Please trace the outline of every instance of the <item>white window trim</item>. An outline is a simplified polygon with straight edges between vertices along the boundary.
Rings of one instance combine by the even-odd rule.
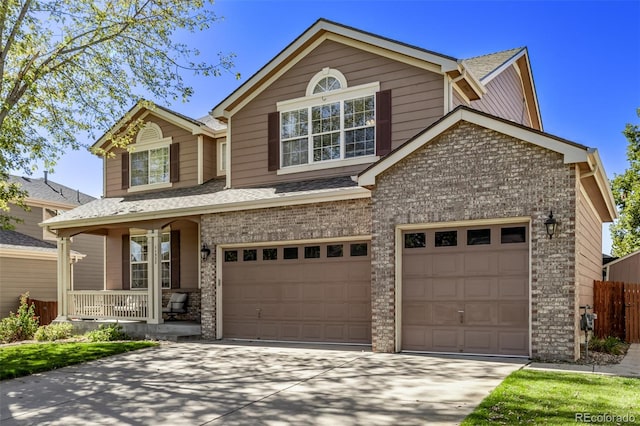
[[[129,241],[130,245],[133,237],[147,237],[147,248],[148,252],[146,261],[136,262],[135,264],[147,264],[147,273],[149,277],[150,270],[152,251],[148,248],[150,247],[149,240],[152,236],[151,234],[138,230],[133,230],[129,235]],[[158,261],[160,264],[165,263],[169,263],[169,271],[171,271],[171,236],[170,230],[160,232],[159,236],[161,241],[163,235],[169,235],[169,261],[163,261],[161,252],[158,253]],[[139,287],[133,288],[133,270],[132,266],[134,262],[129,259],[129,273],[130,291],[147,291],[149,287],[148,281],[146,287]],[[171,275],[167,287],[162,286],[162,276],[159,277],[161,289],[171,289]]]
[[[374,155],[366,155],[368,156],[353,157],[346,159],[326,160],[313,163],[283,167],[277,170],[276,175],[282,175],[310,171],[339,167],[343,167],[364,164],[373,163],[379,160],[381,157]]]
[[[226,174],[228,158],[227,153],[227,140],[218,140],[217,143],[217,155],[216,160],[217,166],[217,176],[223,176]],[[226,161],[222,162],[224,156]]]
[[[334,77],[340,82],[341,88],[337,90],[343,90],[348,87],[346,78],[339,70],[326,67],[314,75],[310,80],[306,90],[306,96],[312,96],[314,95],[313,91],[315,87],[320,81],[326,77]],[[320,94],[326,94],[330,92],[325,92]]]
[[[132,147],[131,153],[148,151],[162,148],[166,148],[169,150],[168,159],[170,168],[171,154],[171,150],[170,146],[172,143],[172,137],[168,137],[152,142],[142,142]],[[128,193],[150,190],[155,189],[168,188],[173,186],[173,182],[169,182],[153,183],[155,184],[133,185],[130,184],[127,190]],[[129,178],[131,183],[132,161],[132,155],[129,155]],[[143,149],[135,150],[138,146]]]
[[[293,110],[307,108],[313,106],[319,106],[323,104],[328,103],[373,95],[380,90],[380,82],[374,82],[349,88],[336,90],[329,92],[315,94],[308,96],[277,102],[277,111],[281,113]]]

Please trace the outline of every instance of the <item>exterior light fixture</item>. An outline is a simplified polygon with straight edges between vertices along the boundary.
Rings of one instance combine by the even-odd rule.
[[[552,211],[550,210],[549,216],[544,222],[547,234],[549,237],[549,239],[551,239],[555,233],[557,225],[557,222],[553,215]]]
[[[211,251],[205,243],[203,243],[200,251],[201,255],[201,259],[204,261],[208,258],[211,252]]]

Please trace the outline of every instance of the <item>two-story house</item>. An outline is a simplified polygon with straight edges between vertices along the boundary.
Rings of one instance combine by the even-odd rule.
[[[43,178],[9,176],[9,182],[17,184],[28,193],[25,204],[29,207],[28,211],[16,205],[10,205],[9,216],[19,219],[13,230],[0,230],[0,317],[6,317],[10,311],[17,312],[20,295],[28,291],[30,298],[43,301],[56,301],[58,297],[57,261],[58,257],[56,241],[57,237],[54,233],[40,227],[39,223],[79,206],[95,200],[95,198],[76,190],[49,180],[46,171]],[[102,289],[104,265],[104,238],[87,235],[79,235],[73,238],[69,267],[73,272],[70,276],[70,286],[75,289],[88,290]]]
[[[374,352],[418,351],[574,359],[580,354],[579,306],[592,300],[593,280],[600,278],[601,224],[617,217],[608,182],[596,150],[544,132],[526,47],[467,59],[458,59],[320,19],[212,110],[206,119],[194,120],[160,107],[148,109],[139,104],[109,132],[117,133],[131,117],[146,120],[129,151],[113,148],[107,135],[94,144],[114,154],[104,160],[105,197],[45,222],[47,229],[57,230],[61,266],[68,265],[67,239],[79,234],[104,235],[107,249],[105,289],[135,302],[135,316],[153,324],[161,322],[162,294],[188,291],[190,304],[197,304],[203,337],[371,344]],[[83,306],[99,304],[72,296],[64,299],[60,317],[90,315]],[[68,271],[60,271],[62,293],[69,294]]]

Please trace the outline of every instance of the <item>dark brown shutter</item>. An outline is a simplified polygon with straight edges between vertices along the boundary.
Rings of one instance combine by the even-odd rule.
[[[170,232],[170,236],[171,274],[171,288],[174,289],[180,288],[180,232],[176,230]]]
[[[179,182],[180,177],[179,176],[179,160],[180,152],[178,143],[174,143],[170,145],[170,182],[174,183],[175,182]]]
[[[279,136],[280,132],[279,116],[279,112],[273,112],[268,115],[268,171],[274,171],[278,170],[280,161],[280,140]]]
[[[130,241],[129,234],[123,234],[122,237],[122,290],[130,290]]]
[[[392,130],[391,127],[391,111],[392,105],[391,90],[381,91],[376,93],[376,156],[383,156],[387,154],[391,151]]]
[[[129,187],[129,154],[128,152],[124,152],[121,159],[122,163],[121,169],[121,177],[122,189],[128,189]]]

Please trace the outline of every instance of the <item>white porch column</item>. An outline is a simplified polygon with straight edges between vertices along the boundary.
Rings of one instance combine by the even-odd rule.
[[[71,281],[72,277],[70,251],[70,239],[67,237],[57,237],[57,301],[58,310],[56,320],[65,321],[67,320],[68,310],[68,293],[71,289]]]
[[[163,323],[162,314],[162,287],[161,252],[161,231],[155,230],[148,233],[149,258],[148,295],[149,305],[147,322],[150,324],[159,324]]]

